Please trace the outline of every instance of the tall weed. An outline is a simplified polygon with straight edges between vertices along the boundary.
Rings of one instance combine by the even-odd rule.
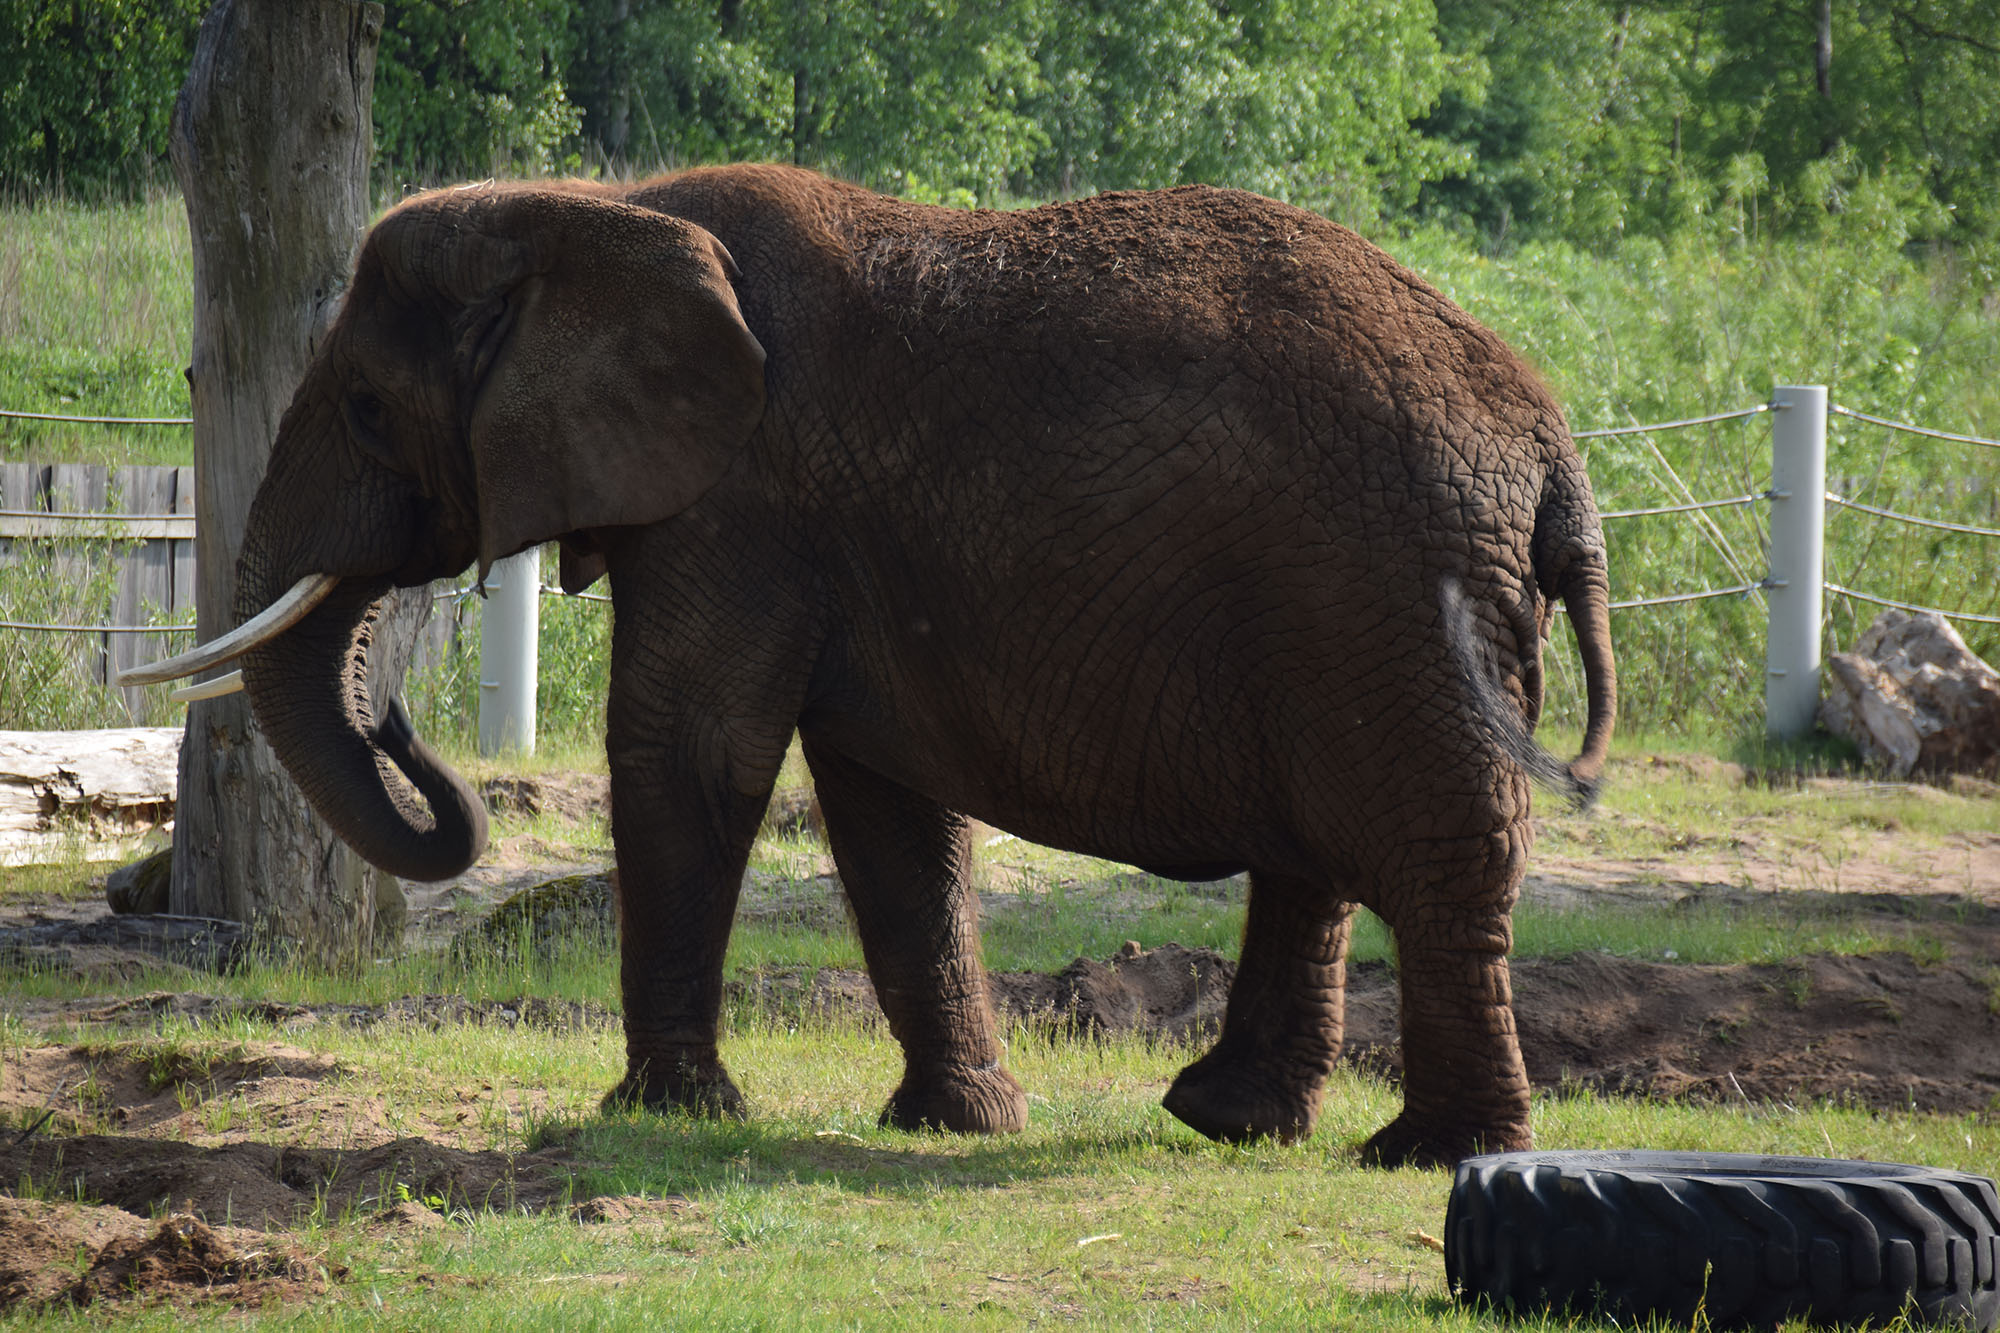
[[[138,203],[88,206],[61,199],[0,208],[0,409],[72,415],[186,417],[190,398],[183,374],[190,348],[192,260],[184,212],[179,195],[159,190]],[[189,463],[192,437],[185,427],[118,427],[0,419],[0,460],[166,464]]]
[[[96,626],[114,623],[120,548],[131,544],[98,539],[0,540],[0,730],[61,730],[140,725],[177,719],[180,708],[166,699],[170,686],[155,686],[128,696],[102,681],[107,635],[24,626]],[[144,623],[167,625],[172,618],[154,610]],[[149,642],[184,646],[187,640],[146,637]]]

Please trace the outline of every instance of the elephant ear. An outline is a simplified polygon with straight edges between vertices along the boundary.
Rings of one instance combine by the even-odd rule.
[[[547,189],[491,193],[472,203],[460,224],[479,235],[468,248],[484,256],[485,281],[454,283],[467,299],[458,370],[469,394],[469,440],[478,499],[481,573],[495,561],[538,542],[597,529],[657,522],[690,506],[729,470],[762,416],[764,351],[743,321],[729,278],[735,264],[716,237],[688,222],[582,192]]]

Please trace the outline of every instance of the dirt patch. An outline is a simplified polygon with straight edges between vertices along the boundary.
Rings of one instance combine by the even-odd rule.
[[[1857,957],[1816,956],[1776,965],[1684,965],[1585,953],[1563,958],[1513,961],[1515,1017],[1529,1077],[1538,1088],[1715,1101],[1781,1102],[1822,1099],[1877,1109],[1957,1113],[2000,1111],[2000,968],[1976,960],[1923,964],[1904,952]],[[1002,973],[991,978],[996,1011],[1057,1036],[1133,1033],[1202,1040],[1217,1033],[1235,965],[1217,953],[1171,945],[1142,953],[1131,947],[1105,963],[1081,959],[1056,976]],[[1349,969],[1345,1062],[1400,1077],[1397,978],[1388,964],[1367,962]],[[839,1013],[880,1021],[872,987],[860,971],[778,971],[736,986],[736,998],[778,1012]]]
[[[1130,941],[1116,956],[1103,962],[1079,958],[1059,973],[1001,972],[987,978],[995,1012],[1002,1022],[1017,1021],[1056,1036],[1082,1037],[1133,1034],[1188,1040],[1217,1035],[1236,964],[1214,951],[1169,944],[1146,952]],[[726,996],[741,1009],[753,1013],[850,1017],[872,1024],[883,1021],[872,984],[866,973],[845,969],[776,968],[727,983]]]
[[[90,1134],[0,1144],[0,1179],[39,1195],[90,1199],[146,1218],[168,1210],[262,1229],[291,1227],[322,1211],[327,1218],[369,1216],[412,1201],[441,1214],[487,1210],[538,1211],[568,1203],[571,1188],[570,1161],[561,1148],[518,1154],[457,1149],[418,1138],[403,1138],[363,1149],[292,1147],[252,1141],[205,1148],[183,1141],[118,1135]]]
[[[1531,1082],[1545,1088],[1585,1087],[1620,1094],[1716,1101],[1795,1103],[1822,1099],[1876,1109],[1991,1114],[2000,1108],[2000,982],[1991,965],[1978,962],[1921,963],[1904,952],[1855,957],[1815,956],[1776,965],[1680,965],[1586,953],[1562,959],[1517,960],[1511,967],[1520,1040]],[[1347,1059],[1399,1072],[1394,977],[1384,964],[1357,967],[1350,979]]]
[[[609,778],[603,775],[582,773],[545,773],[532,776],[496,776],[481,783],[480,794],[489,812],[496,815],[553,816],[573,822],[589,817],[607,814],[609,807]]]
[[[61,1134],[105,1126],[135,1132],[157,1132],[170,1126],[185,1129],[197,1123],[196,1108],[210,1100],[225,1097],[281,1103],[342,1073],[337,1060],[276,1043],[201,1051],[192,1048],[107,1044],[32,1047],[8,1053],[0,1068],[0,1123]]]
[[[220,1301],[235,1305],[254,1305],[318,1294],[345,1272],[284,1238],[233,1226],[211,1226],[196,1217],[177,1214],[153,1223],[113,1207],[0,1197],[0,1312],[58,1305],[85,1306],[108,1301]]]

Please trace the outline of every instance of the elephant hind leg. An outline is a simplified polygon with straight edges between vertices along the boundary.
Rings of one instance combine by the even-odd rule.
[[[1525,818],[1485,835],[1437,843],[1421,851],[1426,876],[1456,875],[1458,892],[1424,894],[1413,891],[1393,901],[1403,909],[1390,917],[1397,945],[1405,1108],[1363,1147],[1363,1158],[1374,1165],[1449,1165],[1477,1153],[1524,1150],[1532,1146],[1530,1089],[1517,1038],[1506,955],[1512,940],[1509,915],[1523,874],[1531,831]]]
[[[970,881],[971,856],[969,826],[964,817],[807,739],[804,744],[833,856],[848,895],[879,1004],[905,1054],[905,1073],[881,1117],[890,1126],[978,1133],[1014,1132],[1026,1127],[1026,1093],[1001,1064],[1002,1048],[994,1026],[978,944],[978,903]]]
[[[1342,1045],[1346,956],[1354,907],[1315,882],[1253,873],[1241,958],[1228,1001],[1223,1031],[1214,1048],[1179,1073],[1162,1104],[1179,1119],[1211,1138],[1232,1142],[1267,1137],[1290,1143],[1308,1136],[1316,1123],[1328,1078]]]

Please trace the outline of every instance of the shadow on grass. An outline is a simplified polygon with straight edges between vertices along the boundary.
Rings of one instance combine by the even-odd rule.
[[[1233,1146],[1210,1142],[1155,1108],[1143,1126],[1031,1128],[1023,1134],[983,1139],[904,1131],[814,1129],[793,1119],[712,1121],[676,1113],[620,1112],[542,1129],[530,1146],[560,1147],[577,1162],[577,1195],[698,1194],[723,1189],[813,1185],[879,1196],[924,1196],[952,1190],[978,1190],[1052,1177],[1090,1175],[1141,1159],[1193,1162],[1210,1158],[1261,1162],[1274,1155],[1351,1156],[1354,1145],[1330,1143],[1319,1147]]]

